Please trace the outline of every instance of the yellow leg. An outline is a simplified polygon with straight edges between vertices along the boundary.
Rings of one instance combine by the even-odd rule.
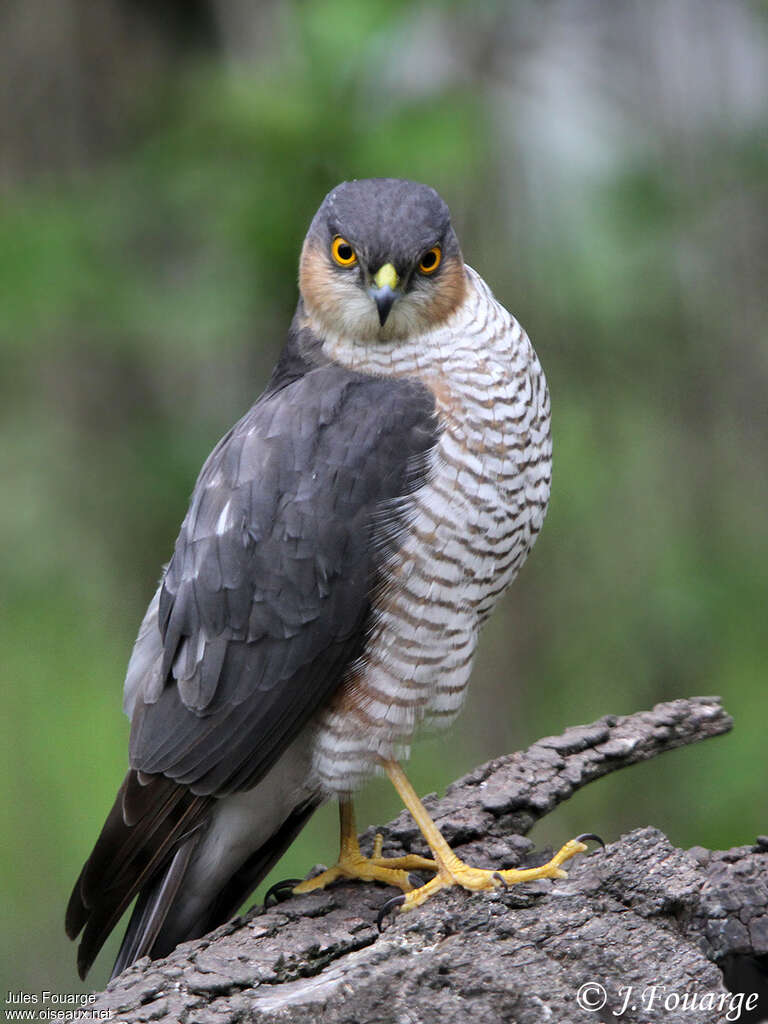
[[[377,881],[396,886],[406,893],[414,889],[409,880],[409,870],[437,870],[437,865],[434,861],[415,855],[409,855],[397,858],[382,858],[381,853],[383,839],[379,833],[375,838],[372,858],[363,857],[359,847],[352,799],[341,799],[339,803],[340,821],[340,853],[336,865],[316,876],[298,884],[292,891],[297,894],[304,893],[320,889],[341,878],[358,879],[368,882]]]
[[[586,851],[587,846],[577,838],[570,840],[545,864],[535,868],[525,869],[491,870],[474,868],[461,861],[452,850],[433,821],[397,761],[384,761],[383,767],[420,829],[433,854],[437,867],[437,872],[434,878],[419,888],[406,891],[405,897],[399,897],[400,909],[405,911],[420,905],[437,891],[457,884],[471,891],[491,890],[520,882],[549,878],[564,878],[568,875],[560,866],[578,853]]]

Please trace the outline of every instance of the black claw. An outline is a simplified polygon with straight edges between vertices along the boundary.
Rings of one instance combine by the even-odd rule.
[[[277,905],[289,898],[294,888],[302,879],[291,878],[280,881],[271,886],[264,897],[264,906],[268,907],[272,898]]]
[[[499,871],[494,872],[492,877],[498,881],[502,886],[507,891],[510,887],[506,880],[503,877]]]
[[[389,899],[381,907],[377,916],[377,928],[380,933],[384,931],[383,924],[385,918],[397,908],[403,905],[405,901],[405,894],[400,894]]]
[[[576,837],[576,842],[582,842],[593,841],[598,843],[604,851],[605,847],[605,843],[596,833],[584,833]]]

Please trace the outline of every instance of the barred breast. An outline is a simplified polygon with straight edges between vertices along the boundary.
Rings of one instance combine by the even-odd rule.
[[[527,557],[543,523],[549,497],[551,473],[550,408],[545,376],[527,335],[509,313],[498,304],[480,276],[468,268],[467,299],[441,330],[395,345],[377,347],[336,341],[325,344],[333,358],[352,368],[421,380],[434,393],[443,428],[425,485],[410,500],[409,527],[375,597],[373,627],[364,656],[352,667],[331,706],[322,713],[313,735],[313,773],[318,786],[328,794],[351,793],[375,770],[378,758],[407,757],[411,740],[419,725],[445,726],[455,718],[464,700],[480,627]]]

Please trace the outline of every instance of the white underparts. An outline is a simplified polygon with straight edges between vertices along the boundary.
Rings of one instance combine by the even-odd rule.
[[[468,268],[467,300],[439,330],[397,343],[360,342],[338,336],[325,338],[324,351],[339,364],[368,373],[419,379],[433,391],[444,428],[432,458],[427,483],[412,497],[408,525],[375,603],[374,629],[364,657],[350,670],[335,702],[317,719],[313,752],[313,772],[317,785],[328,794],[354,791],[375,769],[378,758],[405,757],[414,734],[421,725],[441,727],[452,722],[462,706],[481,625],[514,578],[535,541],[546,513],[551,477],[550,408],[545,376],[524,330],[496,300],[480,277]]]

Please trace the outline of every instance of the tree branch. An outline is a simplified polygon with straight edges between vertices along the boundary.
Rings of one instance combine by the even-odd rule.
[[[725,853],[675,849],[659,831],[648,827],[631,832],[602,852],[575,861],[567,881],[533,883],[479,896],[452,889],[412,912],[395,918],[381,936],[374,920],[388,893],[372,884],[344,883],[264,909],[256,908],[203,939],[183,945],[164,961],[142,960],[116,979],[89,1009],[114,1011],[121,1022],[162,1021],[227,1024],[245,1020],[263,1022],[416,1022],[513,1021],[521,1023],[663,1019],[668,1024],[718,1024],[736,1010],[717,964],[733,973],[733,966],[768,955],[768,839]],[[680,746],[727,732],[733,723],[716,698],[694,698],[657,705],[653,710],[624,717],[611,716],[539,741],[526,751],[491,761],[451,785],[443,799],[427,798],[426,804],[456,852],[478,866],[512,867],[542,861],[546,855],[528,859],[532,844],[523,836],[535,822],[581,787],[603,775]],[[384,853],[427,852],[411,818],[405,812],[384,829]],[[585,982],[603,986],[606,1002],[601,1014],[580,1006],[577,995]],[[601,999],[601,989],[582,990],[581,1000]],[[369,829],[360,840],[370,846],[375,830]]]

